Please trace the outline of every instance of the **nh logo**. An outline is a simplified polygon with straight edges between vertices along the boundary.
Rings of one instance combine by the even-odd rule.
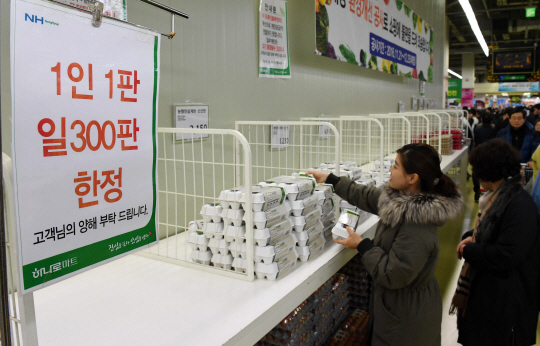
[[[29,16],[26,12],[25,15],[25,21],[30,20],[32,22],[37,24],[39,20],[42,23],[40,24],[44,24],[43,18],[42,16],[40,20],[37,16],[31,15],[33,16]]]

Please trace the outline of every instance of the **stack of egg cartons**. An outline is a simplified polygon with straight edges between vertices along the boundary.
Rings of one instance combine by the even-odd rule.
[[[303,174],[297,174],[291,177],[279,177],[279,179],[275,179],[280,187],[285,191],[287,198],[287,202],[290,207],[291,211],[290,219],[293,225],[293,235],[296,237],[297,245],[296,249],[301,261],[305,262],[318,256],[323,252],[325,241],[323,234],[324,228],[321,218],[323,215],[319,196],[314,194],[316,183],[314,177],[309,177]]]
[[[314,195],[317,199],[318,203],[321,207],[322,215],[321,220],[323,227],[323,237],[327,240],[331,240],[331,232],[332,228],[335,224],[336,218],[336,210],[334,194],[334,189],[332,185],[328,184],[319,184],[315,189]]]
[[[210,262],[215,267],[230,270],[232,267],[233,258],[228,249],[229,245],[228,241],[224,239],[226,224],[223,217],[223,213],[225,209],[221,203],[214,203],[212,204],[207,204],[203,205],[200,212],[205,222],[203,229],[204,234],[208,240],[208,247],[210,250],[211,255]]]
[[[210,264],[212,254],[208,248],[209,239],[205,235],[203,229],[205,224],[205,220],[190,221],[188,228],[188,243],[191,249],[190,257],[193,262],[206,265]]]
[[[381,187],[390,180],[390,173],[389,171],[395,160],[391,159],[384,159],[382,163],[383,167],[383,178],[379,177],[380,174],[381,162],[380,160],[375,160],[374,165],[376,170],[372,172],[372,178],[376,180],[376,185],[377,187]]]
[[[266,278],[270,280],[274,280],[287,274],[295,268],[298,256],[295,248],[296,240],[292,233],[292,224],[289,218],[290,208],[288,204],[284,203],[285,199],[285,194],[282,188],[278,186],[270,186],[263,184],[268,186],[254,186],[252,189],[252,196],[247,196],[243,193],[241,199],[244,210],[246,198],[250,198],[252,203],[254,240],[256,244],[254,250],[255,272],[258,278]]]

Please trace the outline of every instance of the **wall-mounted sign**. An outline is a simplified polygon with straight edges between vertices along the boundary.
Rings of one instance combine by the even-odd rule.
[[[499,83],[499,89],[497,89],[501,92],[538,92],[539,90],[539,82],[505,82],[503,83]]]
[[[386,0],[382,1],[370,0],[357,1],[335,0],[316,0],[315,4],[316,32],[316,54],[375,70],[429,82],[433,82],[433,32],[432,27],[402,1]]]
[[[259,18],[259,77],[278,78],[291,78],[288,42],[287,13],[287,2],[282,0],[261,0]]]

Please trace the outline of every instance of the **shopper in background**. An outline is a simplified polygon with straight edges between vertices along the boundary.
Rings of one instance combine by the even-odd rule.
[[[485,112],[482,116],[482,123],[480,126],[476,126],[474,130],[474,147],[477,147],[483,143],[491,139],[495,138],[496,133],[492,126],[492,119],[490,115]],[[473,175],[474,198],[477,203],[480,197],[480,184],[478,180]]]
[[[495,130],[497,133],[501,130],[505,128],[509,125],[509,120],[511,109],[512,108],[507,108],[502,110],[501,114],[496,118],[494,119],[493,117],[491,118],[495,120],[493,122],[495,126]]]
[[[476,109],[472,108],[468,110],[469,114],[469,123],[472,128],[478,124],[479,123],[479,119],[477,117],[477,113]]]
[[[539,135],[534,129],[532,124],[531,124],[525,120],[525,114],[522,107],[518,107],[511,111],[508,126],[498,132],[497,137],[504,139],[512,143],[512,146],[521,152],[521,163],[530,163],[532,155],[536,149],[540,140]]]
[[[457,257],[465,259],[450,312],[458,314],[459,343],[465,346],[487,345],[492,346],[522,346],[535,344],[539,305],[540,251],[540,216],[533,200],[521,185],[520,164],[520,153],[507,141],[498,138],[486,142],[474,149],[470,156],[473,174],[488,192],[480,200],[481,213],[474,230],[466,233],[457,248]]]
[[[373,281],[369,312],[370,320],[371,345],[428,346],[441,346],[441,334],[442,300],[435,274],[439,253],[437,227],[445,223],[448,218],[453,218],[460,214],[464,204],[453,181],[441,171],[439,155],[434,148],[426,144],[408,144],[398,150],[395,164],[390,170],[390,182],[382,189],[357,184],[346,177],[338,177],[332,174],[309,170],[320,184],[324,182],[334,185],[336,193],[351,204],[380,217],[374,240],[364,239],[348,227],[350,236],[344,240],[335,241],[351,249],[357,249],[362,257],[362,261]]]
[[[540,104],[535,104],[532,109],[532,113],[527,117],[527,121],[531,123],[531,124],[535,124],[539,118],[540,110]]]

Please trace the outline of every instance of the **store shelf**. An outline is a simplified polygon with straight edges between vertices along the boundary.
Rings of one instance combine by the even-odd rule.
[[[325,252],[315,260],[300,264],[290,275],[276,281],[258,280],[250,282],[230,278],[135,255],[130,255],[35,292],[34,296],[39,346],[106,345],[252,345],[304,300],[354,256],[355,252],[332,242],[327,244]],[[371,215],[357,231],[367,237],[373,237],[378,217]],[[442,167],[445,172],[466,154],[466,148],[449,156],[443,156]]]

